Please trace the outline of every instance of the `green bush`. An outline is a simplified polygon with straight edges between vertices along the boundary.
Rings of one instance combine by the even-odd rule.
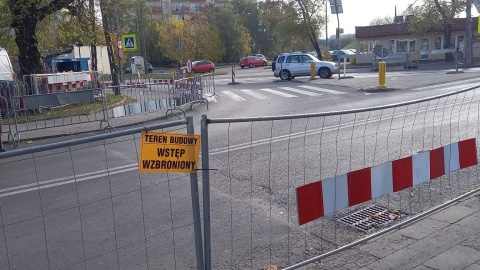
[[[351,65],[355,65],[356,63],[356,58],[350,58],[350,63]]]

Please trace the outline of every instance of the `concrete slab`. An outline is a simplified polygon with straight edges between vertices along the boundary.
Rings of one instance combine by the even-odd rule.
[[[463,269],[474,263],[480,256],[480,251],[470,248],[459,245],[457,245],[438,255],[423,264],[432,268],[442,270],[459,269]]]
[[[432,268],[426,266],[422,264],[423,265],[420,265],[412,269],[413,270],[432,270]]]
[[[477,217],[472,215],[472,216],[465,217],[465,218],[461,220],[454,224],[458,225],[473,228],[479,228],[480,221],[480,217]]]
[[[478,264],[473,264],[464,269],[465,270],[480,270],[480,265]]]
[[[478,211],[478,209],[465,206],[466,205],[456,204],[458,205],[451,206],[448,211],[441,211],[434,214],[430,217],[430,218],[446,222],[453,223],[454,223]]]
[[[427,236],[437,232],[449,225],[450,223],[430,218],[426,218],[406,227],[399,230],[399,233],[408,237],[419,240]]]
[[[432,256],[423,251],[414,250],[414,249],[405,248],[392,253],[383,258],[378,261],[371,264],[367,265],[367,267],[373,270],[409,270],[414,268],[426,261],[433,257]]]
[[[361,246],[360,249],[361,250],[379,258],[382,258],[395,251],[403,248],[413,243],[415,239],[403,235],[399,232],[395,232],[395,233],[387,235],[371,241]]]
[[[333,256],[331,259],[327,259],[322,261],[322,269],[357,269],[368,265],[378,260],[378,258],[364,251],[357,248],[352,248],[341,253],[337,256]]]

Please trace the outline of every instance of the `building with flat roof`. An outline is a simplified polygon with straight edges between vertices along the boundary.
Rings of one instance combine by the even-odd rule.
[[[207,12],[207,7],[211,5],[218,7],[227,5],[232,1],[228,0],[192,0],[188,1],[174,0],[148,0],[147,5],[151,7],[153,16],[157,19],[161,19],[165,20],[173,16],[174,18],[188,20],[192,14],[203,14]]]
[[[411,60],[417,61],[438,60],[445,60],[446,44],[449,42],[449,49],[456,48],[464,41],[466,33],[466,18],[455,18],[452,23],[452,32],[450,41],[445,41],[445,36],[442,28],[433,28],[421,35],[415,34],[410,31],[408,25],[410,17],[407,16],[402,19],[397,18],[396,23],[382,25],[366,26],[357,26],[355,32],[356,43],[357,63],[372,63],[375,57],[373,53],[373,48],[377,45],[381,45],[387,48],[390,54],[407,54]],[[478,18],[472,18],[472,47],[473,57],[480,57],[480,35],[477,34],[477,26]]]

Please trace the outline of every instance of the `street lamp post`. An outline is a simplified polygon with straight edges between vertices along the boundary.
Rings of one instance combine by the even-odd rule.
[[[340,66],[340,61],[339,57],[340,53],[340,26],[339,15],[337,14],[343,13],[343,6],[341,0],[330,0],[331,11],[332,13],[337,15],[337,23],[338,27],[336,32],[337,42],[337,64],[339,68]],[[338,79],[340,80],[340,73],[339,71]]]

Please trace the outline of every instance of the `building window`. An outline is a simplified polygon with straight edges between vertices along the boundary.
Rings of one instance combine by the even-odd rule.
[[[396,51],[396,40],[390,40],[389,43],[389,53],[395,53]]]
[[[462,42],[464,42],[464,36],[457,36],[456,41],[455,48],[459,47],[459,44]]]
[[[423,51],[428,51],[429,49],[429,43],[430,39],[428,38],[422,38],[422,41],[420,50]]]
[[[416,52],[416,40],[410,40],[408,44],[408,51],[409,53],[413,53]]]
[[[389,43],[389,53],[411,53],[416,51],[416,40],[390,40]]]
[[[435,40],[435,50],[441,50],[443,48],[442,43],[442,37],[436,37]]]
[[[181,11],[182,7],[183,7],[183,3],[173,2],[172,5],[172,11]]]
[[[408,47],[407,49],[408,43],[408,41],[404,40],[397,40],[396,51],[396,53],[404,53],[408,52]]]
[[[190,3],[190,7],[193,12],[197,12],[200,11],[201,5],[201,3]]]
[[[373,51],[376,45],[377,47],[378,43],[378,40],[376,41],[369,41],[368,53],[369,52],[373,52]]]
[[[168,2],[162,2],[162,7],[165,11],[168,7]]]
[[[369,51],[368,48],[368,42],[366,41],[360,41],[359,44],[358,52],[361,53],[367,53]]]
[[[168,14],[163,14],[163,20],[168,20]]]

